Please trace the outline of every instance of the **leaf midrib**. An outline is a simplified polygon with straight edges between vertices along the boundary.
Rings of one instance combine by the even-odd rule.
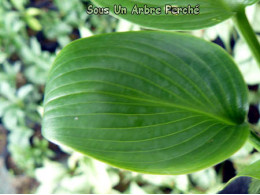
[[[93,91],[94,93],[98,93],[110,95],[125,97],[129,99],[133,99],[141,101],[143,101],[160,105],[167,107],[177,108],[182,109],[188,111],[206,116],[217,120],[223,123],[228,125],[235,126],[238,124],[236,122],[230,121],[223,117],[219,117],[212,114],[211,113],[196,109],[194,109],[191,107],[187,107],[178,105],[164,100],[164,102],[161,102],[160,100],[153,97],[152,99],[145,99],[129,96],[130,95],[126,96],[121,94],[120,95],[118,94],[110,93],[102,91]],[[66,96],[77,95],[75,94],[89,93],[87,92],[81,92],[79,93],[75,93],[59,97],[51,100],[52,101],[56,100],[57,99],[62,98]],[[46,102],[49,103],[50,101]]]

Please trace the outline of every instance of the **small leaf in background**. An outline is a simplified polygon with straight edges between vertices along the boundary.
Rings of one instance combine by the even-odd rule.
[[[33,82],[37,84],[44,84],[46,82],[47,76],[47,72],[40,68],[36,66],[30,66],[32,67],[28,67],[25,72],[26,77]]]
[[[19,10],[24,10],[25,6],[28,2],[28,0],[11,0],[11,2],[16,9]]]
[[[40,44],[35,37],[33,38],[31,38],[30,41],[31,49],[34,54],[38,56],[40,55],[42,51],[41,50],[41,45]]]
[[[0,98],[0,117],[3,117],[4,114],[8,108],[11,104],[10,102],[1,97]]]
[[[26,85],[25,85],[20,88],[19,89],[17,93],[18,98],[23,99],[25,99],[33,90],[33,85],[28,84]]]
[[[260,160],[258,161],[257,161],[254,163],[250,165],[245,167],[245,168],[240,171],[239,172],[237,176],[239,177],[244,176],[251,177],[256,179],[260,179]]]
[[[249,187],[252,180],[252,178],[242,176],[244,177],[236,177],[232,179],[226,184],[224,189],[218,192],[218,194],[248,194],[249,192]]]
[[[244,82],[235,64],[225,52],[219,47],[199,39],[186,35],[173,33],[144,31],[138,32],[117,33],[101,35],[75,41],[60,52],[50,71],[45,94],[43,129],[43,135],[53,142],[70,147],[80,152],[118,167],[139,172],[158,174],[183,174],[193,172],[208,167],[224,160],[238,150],[245,142],[248,136],[249,130],[245,122],[247,106],[247,90]]]
[[[32,16],[36,16],[41,14],[42,12],[43,11],[37,8],[31,7],[29,8],[27,8],[25,13],[27,14],[25,15]]]
[[[20,148],[30,147],[28,146],[30,146],[29,139],[32,135],[33,134],[33,130],[28,128],[29,127],[23,127],[19,126],[21,127],[16,127],[14,130],[13,128],[11,134],[10,132],[9,141],[11,143],[15,143],[16,146],[20,146]]]
[[[226,184],[224,189],[219,193],[221,194],[235,194],[239,193],[244,194],[251,193],[255,194],[260,192],[259,186],[260,182],[260,160],[258,160],[250,165],[245,167],[241,170],[238,172],[237,176],[233,178]]]
[[[1,96],[2,96],[13,102],[16,102],[17,98],[15,96],[15,88],[14,88],[10,85],[11,84],[5,81],[2,81],[0,84],[0,92]]]
[[[39,21],[39,20],[34,17],[30,16],[26,16],[25,20],[26,20],[27,23],[30,28],[36,31],[38,31],[42,30],[42,26]]]
[[[18,108],[13,106],[14,107],[11,107],[7,110],[6,111],[4,115],[2,120],[4,125],[5,125],[8,130],[13,131],[17,129],[19,125],[22,125],[20,124],[24,123],[23,118],[24,118],[24,114],[25,114],[23,111]]]
[[[87,194],[91,193],[98,194],[107,194],[117,192],[112,188],[119,183],[119,177],[112,172],[109,172],[110,167],[109,167],[103,163],[87,158],[79,154],[74,152],[68,160],[68,168],[64,165],[51,161],[45,161],[44,166],[36,170],[36,176],[37,180],[41,182],[41,184],[36,193],[63,193],[67,192],[72,193],[82,193]]]

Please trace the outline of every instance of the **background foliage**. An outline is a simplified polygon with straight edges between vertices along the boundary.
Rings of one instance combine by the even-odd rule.
[[[85,9],[91,2],[80,0],[0,0],[0,156],[0,192],[41,193],[138,193],[142,194],[149,193],[215,193],[239,170],[248,164],[260,159],[260,155],[249,142],[238,152],[228,160],[216,166],[193,174],[177,176],[154,176],[134,173],[114,168],[64,148],[60,148],[44,139],[41,134],[41,121],[43,93],[48,71],[57,53],[70,42],[76,39],[102,33],[119,31],[140,30],[140,27],[110,16],[87,15]],[[255,124],[259,123],[259,109],[260,93],[258,89],[260,81],[260,71],[252,57],[249,50],[244,42],[238,35],[230,21],[229,20],[214,27],[203,30],[188,32],[194,35],[214,42],[225,48],[235,59],[250,89],[250,100],[249,121]],[[260,3],[247,8],[249,18],[255,31],[260,35]]]

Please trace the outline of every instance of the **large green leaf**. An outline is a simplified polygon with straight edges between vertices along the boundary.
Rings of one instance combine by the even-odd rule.
[[[198,29],[207,27],[212,26],[221,22],[235,15],[236,11],[242,7],[256,2],[256,0],[134,0],[92,0],[94,4],[100,7],[106,7],[110,8],[110,13],[117,17],[123,18],[139,25],[151,28],[171,30],[187,30]],[[177,14],[173,14],[170,12],[166,13],[166,5],[175,6],[175,7],[184,8],[190,5],[193,9],[199,4],[199,14],[187,14],[185,15],[181,13]],[[145,8],[145,6],[151,8],[160,8],[161,13],[153,14],[142,13],[137,15],[135,11],[135,5],[139,8]],[[120,5],[127,8],[127,14],[116,14],[114,7],[116,5],[118,9],[119,4]],[[176,13],[176,8],[171,9]],[[197,12],[195,9],[193,13]]]
[[[227,158],[243,145],[248,136],[249,129],[245,121],[247,105],[247,89],[240,73],[231,58],[218,46],[188,35],[163,32],[150,32],[139,32],[117,33],[95,36],[73,42],[63,49],[56,59],[50,71],[45,94],[43,129],[44,136],[53,142],[71,147],[78,151],[115,166],[134,171],[157,174],[180,174],[192,172],[215,164]]]

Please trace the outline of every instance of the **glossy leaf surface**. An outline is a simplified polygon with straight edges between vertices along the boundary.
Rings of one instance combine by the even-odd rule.
[[[220,47],[189,35],[161,32],[150,32],[134,32],[106,34],[78,40],[70,44],[61,51],[53,65],[49,75],[45,95],[43,127],[43,133],[45,137],[56,143],[65,145],[90,156],[115,166],[134,171],[157,174],[182,174],[192,172],[215,164],[227,158],[243,145],[248,136],[248,127],[245,123],[247,104],[247,89],[240,73],[231,58]]]
[[[110,8],[110,13],[115,16],[121,18],[125,19],[131,22],[150,28],[170,30],[190,30],[203,28],[212,26],[217,24],[235,15],[236,11],[242,7],[252,4],[256,2],[256,0],[134,0],[136,1],[128,0],[91,0],[94,4],[100,7],[106,7]],[[148,8],[158,8],[161,10],[161,13],[152,13],[151,9],[150,12],[136,12],[136,8],[145,8],[145,6]],[[127,14],[117,14],[118,9],[120,4],[123,7],[127,8]],[[174,8],[174,7],[183,8],[184,12],[178,11]],[[199,4],[199,15],[195,8]],[[190,10],[189,5],[194,9],[193,12],[187,10]],[[173,6],[173,7],[168,9],[167,5],[168,6]],[[188,13],[194,13],[192,14],[186,14]]]

